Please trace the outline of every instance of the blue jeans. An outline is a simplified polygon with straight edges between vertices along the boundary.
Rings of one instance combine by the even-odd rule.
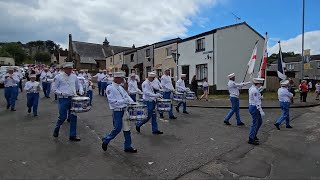
[[[39,97],[39,93],[27,93],[27,106],[29,109],[33,108],[33,114],[36,115],[37,115],[38,105]]]
[[[105,93],[107,86],[107,82],[101,82],[101,96],[105,96],[106,94]]]
[[[93,91],[92,90],[88,90],[86,96],[90,98],[90,105],[92,105]]]
[[[260,128],[262,124],[262,118],[259,110],[258,110],[256,106],[249,105],[251,106],[249,106],[249,111],[252,117],[252,125],[250,129],[249,138],[253,140],[255,139]]]
[[[134,102],[136,102],[136,94],[131,94],[129,95]]]
[[[54,131],[57,132],[59,132],[60,127],[64,122],[67,119],[68,113],[71,107],[71,97],[67,98],[60,98],[58,99],[59,117]],[[77,133],[77,116],[72,112],[71,111],[69,115],[70,123],[70,137],[76,137]]]
[[[114,126],[113,130],[102,139],[103,143],[107,144],[119,134],[122,129],[122,125],[123,125],[122,119],[124,114],[124,111],[113,111],[113,126]],[[130,149],[132,148],[131,144],[132,144],[131,136],[131,132],[129,131],[123,131],[125,140],[124,145],[124,149]]]
[[[238,124],[242,123],[241,122],[239,110],[239,99],[235,97],[230,97],[230,100],[232,105],[231,109],[225,118],[224,122],[225,120],[225,122],[229,122],[230,118],[232,117],[235,112],[236,114],[237,125]]]
[[[163,98],[166,99],[171,99],[171,92],[164,92],[163,94]],[[175,116],[173,114],[172,108],[173,110],[172,105],[171,103],[171,108],[169,112],[169,117]],[[159,116],[163,116],[163,112],[158,113],[161,115]]]
[[[16,94],[15,95],[17,100],[19,93],[19,87],[21,82],[17,83],[17,86],[15,86],[16,88]]]
[[[42,82],[43,91],[45,96],[46,97],[50,97],[51,83],[49,82]]]
[[[146,101],[144,101],[144,104],[147,105],[148,112],[148,116],[146,120],[142,121],[137,121],[136,124],[137,127],[140,127],[146,123],[151,119],[153,120],[151,122],[152,126],[152,133],[157,132],[158,130],[157,118],[155,110],[156,105],[155,101],[150,101],[152,102]]]
[[[177,108],[180,108],[181,105],[183,105],[183,112],[186,112],[186,102],[179,102],[177,106]]]
[[[101,85],[101,81],[98,81],[98,88],[99,96],[101,93],[101,89],[102,91]]]
[[[5,87],[4,94],[7,102],[7,106],[9,106],[10,107],[11,105],[11,109],[13,109],[15,108],[15,102],[17,97],[18,89],[17,87]]]
[[[289,126],[290,124],[290,119],[289,112],[290,106],[290,102],[280,102],[280,106],[282,110],[282,112],[283,112],[281,117],[278,119],[276,123],[281,124],[285,119],[286,123],[286,126]]]

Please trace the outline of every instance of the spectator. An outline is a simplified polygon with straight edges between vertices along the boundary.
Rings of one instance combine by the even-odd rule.
[[[191,91],[195,92],[196,98],[199,99],[198,96],[198,81],[196,79],[196,75],[194,75],[191,82]]]
[[[311,79],[308,84],[308,88],[310,92],[311,91],[313,87]]]
[[[319,100],[320,90],[320,82],[319,80],[315,86],[316,90],[315,89],[316,96],[316,100]]]
[[[299,87],[301,92],[301,96],[300,99],[302,102],[306,102],[306,101],[308,90],[307,82],[304,80],[303,80],[300,85]]]
[[[293,79],[290,78],[289,80],[289,84],[288,88],[289,92],[293,94],[294,97],[295,95],[296,85],[295,84],[293,80]],[[294,103],[294,99],[292,97],[291,99],[291,103]]]
[[[205,78],[204,77],[202,86],[203,90],[203,94],[200,98],[200,101],[204,96],[207,102],[208,100],[208,85],[207,78]]]

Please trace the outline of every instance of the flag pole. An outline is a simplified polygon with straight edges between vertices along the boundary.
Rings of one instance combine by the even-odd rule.
[[[260,77],[260,73],[262,73],[259,71],[263,70],[261,68],[263,67],[261,67],[264,60],[264,57],[266,45],[267,38],[268,36],[267,37],[268,33],[266,31],[265,35],[266,33],[266,37],[263,50],[263,55],[261,59],[258,73],[258,77]]]
[[[246,70],[244,78],[242,82],[244,82],[246,78],[249,67],[249,64],[247,67],[247,70]],[[254,49],[257,44],[259,40],[258,40],[255,42]],[[250,60],[248,61],[250,61],[252,57],[251,58],[252,54],[250,57]]]

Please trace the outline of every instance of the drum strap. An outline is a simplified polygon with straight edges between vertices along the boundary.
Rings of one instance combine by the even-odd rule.
[[[124,100],[124,98],[125,98],[123,94],[121,92],[119,88],[115,86],[115,87],[118,91]]]

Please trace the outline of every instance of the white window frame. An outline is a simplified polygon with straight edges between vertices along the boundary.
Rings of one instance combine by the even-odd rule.
[[[295,67],[296,66],[292,63],[288,63],[290,64],[286,64],[286,70],[289,71],[293,71]]]
[[[151,50],[150,49],[146,49],[146,58],[150,58],[151,54]],[[149,50],[149,57],[148,55],[147,51],[148,52]]]
[[[208,78],[208,64],[200,64],[196,65],[196,74],[197,80],[201,81],[205,78]]]
[[[195,40],[195,52],[200,52],[205,51],[205,37],[198,39]],[[200,41],[199,49],[198,47],[198,41]]]
[[[166,56],[168,57],[172,57],[172,47],[167,47],[166,50]]]
[[[170,74],[169,72],[170,76],[170,77],[174,78],[174,68],[170,68]]]

